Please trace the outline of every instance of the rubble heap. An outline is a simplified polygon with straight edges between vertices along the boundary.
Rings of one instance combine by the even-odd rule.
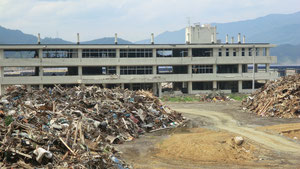
[[[243,106],[244,108],[254,112],[260,116],[269,116],[283,118],[300,118],[300,74],[292,75],[281,78],[275,81],[270,81],[266,83],[263,87],[258,90],[253,94],[243,101]]]
[[[178,126],[183,120],[181,114],[171,110],[165,106],[155,97],[150,92],[144,91],[132,91],[120,89],[103,89],[95,86],[89,87],[85,87],[63,88],[57,85],[52,89],[44,89],[35,91],[27,91],[23,86],[15,86],[7,89],[7,94],[0,98],[0,168],[4,167],[15,168],[22,167],[26,168],[41,167],[58,168],[62,167],[83,168],[130,168],[127,164],[118,157],[118,152],[111,144],[117,144],[137,138],[142,133],[159,129]]]

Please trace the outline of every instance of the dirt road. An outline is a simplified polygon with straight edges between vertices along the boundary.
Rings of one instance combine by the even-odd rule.
[[[230,132],[238,134],[244,136],[265,146],[274,150],[281,151],[279,152],[294,153],[300,156],[300,144],[298,144],[294,142],[280,136],[274,135],[269,134],[265,132],[256,130],[255,128],[252,128],[244,126],[240,126],[236,120],[229,115],[224,113],[212,111],[203,110],[190,108],[191,109],[185,108],[175,108],[174,110],[185,113],[189,113],[191,114],[203,116],[209,118],[214,125],[216,127],[220,129],[226,130]]]
[[[170,108],[181,112],[190,120],[187,129],[208,129],[201,132],[190,132],[183,128],[179,128],[172,131],[165,131],[148,134],[138,139],[119,146],[119,150],[123,151],[123,157],[135,167],[133,168],[152,169],[172,168],[176,169],[205,168],[211,169],[220,168],[277,168],[300,168],[300,142],[276,133],[265,132],[263,128],[279,124],[294,125],[290,123],[300,123],[300,119],[263,118],[242,111],[239,102],[222,102],[220,103],[166,103]],[[245,152],[243,149],[233,148],[227,144],[233,136],[244,136],[246,141],[245,148],[248,153],[247,143],[251,147],[250,154],[244,153],[245,156],[240,157],[241,152]],[[207,158],[211,155],[218,157],[222,157],[222,153],[226,157],[224,161],[220,160],[214,160],[220,158]],[[190,157],[185,155],[192,153]]]

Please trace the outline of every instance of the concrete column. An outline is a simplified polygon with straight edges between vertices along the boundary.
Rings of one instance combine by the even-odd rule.
[[[162,87],[161,83],[158,83],[158,97],[162,97]]]
[[[254,69],[257,74],[258,70],[258,64],[255,64],[254,68],[256,69]]]
[[[157,87],[157,83],[153,83],[153,94],[156,95],[157,95],[157,91],[158,91]]]
[[[133,90],[133,84],[131,82],[129,85],[129,89],[132,90]]]
[[[229,55],[230,57],[233,56],[233,48],[229,48]]]
[[[188,74],[191,75],[192,75],[192,65],[188,65]]]
[[[39,76],[43,76],[43,67],[39,67]]]
[[[188,57],[192,57],[192,48],[188,48]]]
[[[120,66],[118,66],[120,65],[116,66],[116,74],[119,75],[120,75]]]
[[[215,64],[213,64],[213,74],[217,74],[217,65]]]
[[[188,81],[188,94],[192,94],[192,81]]]
[[[242,93],[242,81],[240,81],[242,80],[238,81],[238,93]]]
[[[245,57],[249,56],[249,48],[245,48]]]
[[[30,92],[32,91],[32,86],[30,85],[26,85],[27,91]]]
[[[83,70],[82,71],[82,66],[78,66],[78,75],[81,76],[82,76]]]
[[[266,48],[266,56],[270,56],[270,48]]]
[[[43,84],[39,84],[39,88],[40,90],[44,88],[44,85]]]
[[[266,64],[266,72],[270,72],[270,64]]]
[[[213,57],[218,57],[218,55],[219,49],[217,48],[213,48]]]
[[[116,58],[120,58],[120,49],[116,49]]]
[[[242,56],[242,48],[236,48],[236,55],[239,56],[237,57]]]
[[[43,49],[39,49],[38,54],[38,56],[41,60],[43,57]]]
[[[259,50],[259,54],[258,52],[259,56],[263,56],[263,48],[258,48]]]
[[[80,58],[81,60],[82,56],[82,49],[78,49],[78,58]]]
[[[154,49],[152,51],[153,55],[152,53],[153,58],[156,58],[157,57],[157,53],[155,52],[158,50]]]
[[[153,75],[156,75],[157,73],[157,66],[155,64],[152,68]]]
[[[213,89],[217,89],[217,81],[213,81]]]
[[[121,83],[121,89],[125,89],[125,87],[124,83]]]
[[[225,47],[220,49],[222,49],[222,57],[226,57],[226,48]]]
[[[102,84],[103,88],[106,88],[107,86],[107,84]]]
[[[242,64],[238,64],[238,73],[242,73]]]

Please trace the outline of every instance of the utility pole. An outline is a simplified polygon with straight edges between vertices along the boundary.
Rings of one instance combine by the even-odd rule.
[[[256,52],[255,45],[253,45],[252,53],[253,51],[252,55],[253,65],[253,69],[252,82],[252,93],[254,93],[255,89],[255,58]]]

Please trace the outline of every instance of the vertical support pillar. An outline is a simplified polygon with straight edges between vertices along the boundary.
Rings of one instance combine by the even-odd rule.
[[[32,91],[32,86],[30,85],[26,85],[27,91],[30,92]]]
[[[120,75],[120,66],[118,66],[120,65],[116,66],[116,74],[119,75]]]
[[[152,51],[152,57],[155,58],[157,57],[157,52],[156,54],[157,49],[153,48]]]
[[[153,75],[156,75],[157,73],[157,66],[155,64],[152,68]]]
[[[4,67],[0,67],[0,95],[4,95],[5,93],[5,87],[2,83],[2,82],[4,75]],[[0,51],[0,62],[3,62],[4,58],[4,51],[2,48]]]
[[[192,57],[192,48],[188,48],[188,57]]]
[[[188,74],[191,75],[192,75],[192,65],[188,65]]]
[[[188,94],[192,94],[192,81],[188,81]]]
[[[238,64],[238,73],[240,73],[241,75],[242,71],[242,64]]]
[[[44,85],[43,84],[39,84],[39,88],[40,90],[44,88]]]
[[[129,89],[132,90],[133,90],[133,84],[131,82],[129,85]]]
[[[81,59],[82,57],[82,52],[83,50],[82,49],[78,49],[78,58]]]
[[[120,58],[120,49],[116,49],[116,58]]]
[[[213,81],[213,89],[216,90],[217,90],[217,81]]]
[[[78,77],[79,75],[81,79],[83,73],[82,66],[78,66]]]
[[[242,93],[243,88],[242,87],[242,81],[240,81],[242,80],[238,81],[238,93]]]
[[[103,88],[106,88],[107,86],[107,84],[102,84]]]
[[[157,90],[158,92],[157,85],[156,83],[155,83],[153,83],[153,94],[156,95],[157,95]]]
[[[254,69],[256,74],[258,71],[258,64],[255,64]]]
[[[158,83],[158,97],[162,97],[162,84],[160,83]]]
[[[213,64],[213,74],[217,74],[217,64]]]
[[[270,48],[266,48],[266,56],[270,56]]]
[[[258,48],[259,52],[258,51],[259,56],[263,56],[263,48]]]
[[[41,60],[43,57],[43,49],[39,49],[38,54],[38,56]]]
[[[125,87],[124,83],[121,83],[121,89],[125,89]]]
[[[270,72],[270,64],[268,62],[266,65],[266,72]]]
[[[213,57],[218,57],[218,55],[219,49],[217,48],[213,48]]]

